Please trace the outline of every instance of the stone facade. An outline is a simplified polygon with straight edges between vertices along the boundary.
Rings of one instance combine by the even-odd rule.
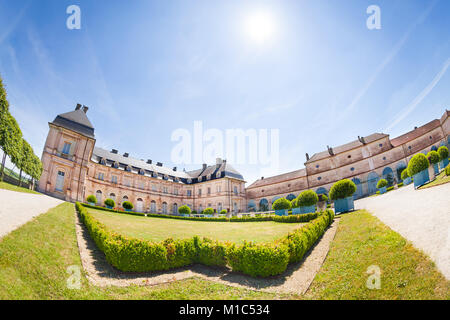
[[[49,125],[49,131],[42,155],[43,171],[38,187],[39,191],[69,201],[85,201],[86,197],[91,194],[97,196],[97,203],[103,205],[104,199],[113,198],[119,207],[126,199],[134,204],[134,211],[161,213],[176,213],[179,206],[187,204],[194,210],[200,212],[207,207],[211,207],[219,212],[223,209],[233,213],[246,211],[245,182],[241,174],[237,171],[224,160],[218,158],[215,165],[207,166],[205,163],[201,169],[189,172],[179,171],[175,168],[166,168],[161,163],[153,164],[151,160],[145,161],[132,158],[127,154],[119,155],[117,150],[109,151],[95,147],[94,129],[86,115],[88,108],[78,105],[74,111],[59,115]]]
[[[355,198],[371,195],[377,191],[376,186],[378,179],[391,175],[395,182],[399,182],[402,168],[406,168],[407,164],[413,155],[420,152],[426,153],[443,145],[450,146],[450,112],[446,110],[443,116],[394,139],[390,139],[388,134],[376,133],[366,137],[360,137],[356,140],[344,145],[334,148],[328,147],[326,151],[315,154],[310,159],[307,154],[307,160],[303,169],[267,178],[261,178],[246,188],[246,193],[249,210],[258,210],[271,207],[273,201],[281,197],[294,198],[304,190],[311,189],[319,193],[328,193],[332,185],[337,181],[345,178],[352,179],[358,187]]]

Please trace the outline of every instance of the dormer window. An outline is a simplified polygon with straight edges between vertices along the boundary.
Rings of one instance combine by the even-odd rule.
[[[119,163],[118,162],[114,162],[112,165],[113,168],[119,168]]]
[[[221,177],[221,173],[219,170],[216,174],[216,178],[220,178]]]
[[[207,180],[210,180],[211,178],[211,174],[208,174],[207,176]]]
[[[125,169],[126,170],[124,171],[131,172],[131,167],[130,166],[126,166]]]
[[[199,176],[198,178],[198,182],[201,182],[202,180],[202,176]]]
[[[99,163],[102,165],[106,165],[106,160],[103,158],[101,158]]]
[[[142,169],[140,169],[139,172],[140,175],[144,175],[145,173],[146,172]]]
[[[187,181],[188,184],[191,184],[192,183],[192,179],[190,178],[188,178]]]

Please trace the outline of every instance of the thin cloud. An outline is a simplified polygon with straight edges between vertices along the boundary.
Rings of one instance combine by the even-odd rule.
[[[344,110],[341,114],[339,121],[340,120],[353,111],[353,110],[372,85],[375,82],[379,75],[385,68],[395,57],[408,39],[413,30],[428,17],[428,16],[437,2],[439,0],[434,0],[428,7],[415,21],[408,29],[401,39],[400,39],[385,58],[372,74],[367,81],[363,87],[359,90],[357,94],[352,101]]]
[[[412,112],[416,109],[416,108],[423,100],[434,88],[445,74],[447,70],[450,65],[450,58],[448,58],[439,72],[430,83],[426,86],[424,90],[420,92],[410,104],[402,110],[396,118],[383,132],[388,132]]]

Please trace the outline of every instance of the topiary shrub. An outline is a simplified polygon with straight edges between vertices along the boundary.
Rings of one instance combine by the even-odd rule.
[[[125,201],[122,203],[122,207],[125,209],[129,210],[133,209],[134,206],[133,205],[130,201]]]
[[[446,176],[450,176],[450,165],[448,165],[445,169]]]
[[[291,202],[285,198],[282,198],[278,199],[273,203],[272,208],[274,210],[283,210],[290,209],[291,207]]]
[[[330,192],[330,196],[331,200],[344,199],[351,196],[356,192],[357,188],[354,182],[348,179],[344,179],[337,182],[331,187]]]
[[[222,209],[220,212],[220,214],[227,214],[227,210],[226,209]]]
[[[190,207],[186,205],[183,205],[178,208],[178,213],[183,214],[190,214],[191,212],[191,211]]]
[[[314,191],[310,190],[304,190],[297,198],[298,204],[300,207],[311,206],[316,205],[319,199],[317,194]]]
[[[203,211],[203,214],[207,215],[211,215],[214,214],[214,209],[209,207],[207,209],[206,207]]]
[[[447,147],[446,146],[443,146],[439,147],[438,151],[437,151],[439,155],[441,161],[445,159],[448,159],[449,157],[449,151]]]
[[[105,200],[104,203],[106,206],[111,207],[115,207],[115,201],[112,199],[109,198]]]
[[[380,179],[377,184],[377,188],[380,189],[387,186],[388,184],[387,180],[385,179]]]
[[[323,194],[319,194],[318,196],[319,202],[324,202],[328,201],[328,199],[327,195]]]
[[[408,178],[409,177],[408,172],[407,168],[406,170],[405,168],[401,173],[401,179],[404,180]]]
[[[427,158],[424,154],[420,153],[415,155],[414,155],[409,162],[407,167],[408,173],[409,176],[412,177],[418,173],[422,171],[427,169],[429,166],[429,162]]]
[[[299,207],[298,200],[297,198],[293,198],[295,199],[291,200],[291,208],[297,208]]]
[[[192,214],[197,214],[197,212],[198,211],[194,210],[193,209]]]
[[[97,198],[93,195],[90,195],[86,198],[87,202],[91,203],[95,203],[97,202]]]
[[[437,164],[440,160],[440,157],[437,151],[430,151],[427,155],[427,156],[429,163],[433,164]]]

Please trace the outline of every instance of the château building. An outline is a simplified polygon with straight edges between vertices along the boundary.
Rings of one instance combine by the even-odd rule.
[[[210,206],[218,212],[224,209],[232,213],[252,211],[264,211],[271,208],[273,202],[281,196],[291,200],[298,196],[302,191],[310,189],[320,194],[328,194],[330,188],[335,182],[345,178],[351,179],[357,186],[356,199],[374,194],[377,190],[376,186],[379,179],[384,178],[394,183],[401,181],[400,175],[413,155],[422,152],[426,154],[431,150],[450,145],[450,111],[446,110],[442,117],[395,138],[391,139],[388,134],[376,133],[362,137],[343,145],[335,147],[327,146],[327,150],[306,157],[305,168],[275,176],[258,179],[245,189],[245,178],[225,160],[218,158],[213,166],[205,164],[197,170],[187,172],[163,166],[161,162],[133,158],[126,152],[122,154],[116,149],[106,150],[96,146],[94,128],[87,116],[88,107],[78,104],[74,111],[58,115],[49,125],[49,131],[42,155],[43,171],[38,187],[38,191],[69,201],[84,201],[88,195],[96,195],[98,205],[102,204],[106,198],[113,198],[119,207],[126,200],[132,202],[137,212],[177,213],[178,207],[185,204],[198,212]]]
[[[130,201],[135,206],[134,210],[141,212],[166,213],[178,213],[178,207],[185,204],[199,212],[208,207],[213,207],[218,213],[223,209],[233,213],[246,211],[245,184],[243,176],[224,160],[218,158],[214,165],[203,164],[201,169],[186,172],[164,166],[159,162],[154,163],[150,159],[145,161],[133,158],[127,153],[119,154],[118,150],[113,149],[109,151],[95,146],[94,128],[87,116],[88,107],[78,104],[74,111],[58,115],[49,125],[49,131],[42,154],[43,171],[39,184],[38,191],[69,201],[84,201],[88,195],[96,195],[97,203],[102,205],[106,198],[112,198],[120,207],[123,201]]]

